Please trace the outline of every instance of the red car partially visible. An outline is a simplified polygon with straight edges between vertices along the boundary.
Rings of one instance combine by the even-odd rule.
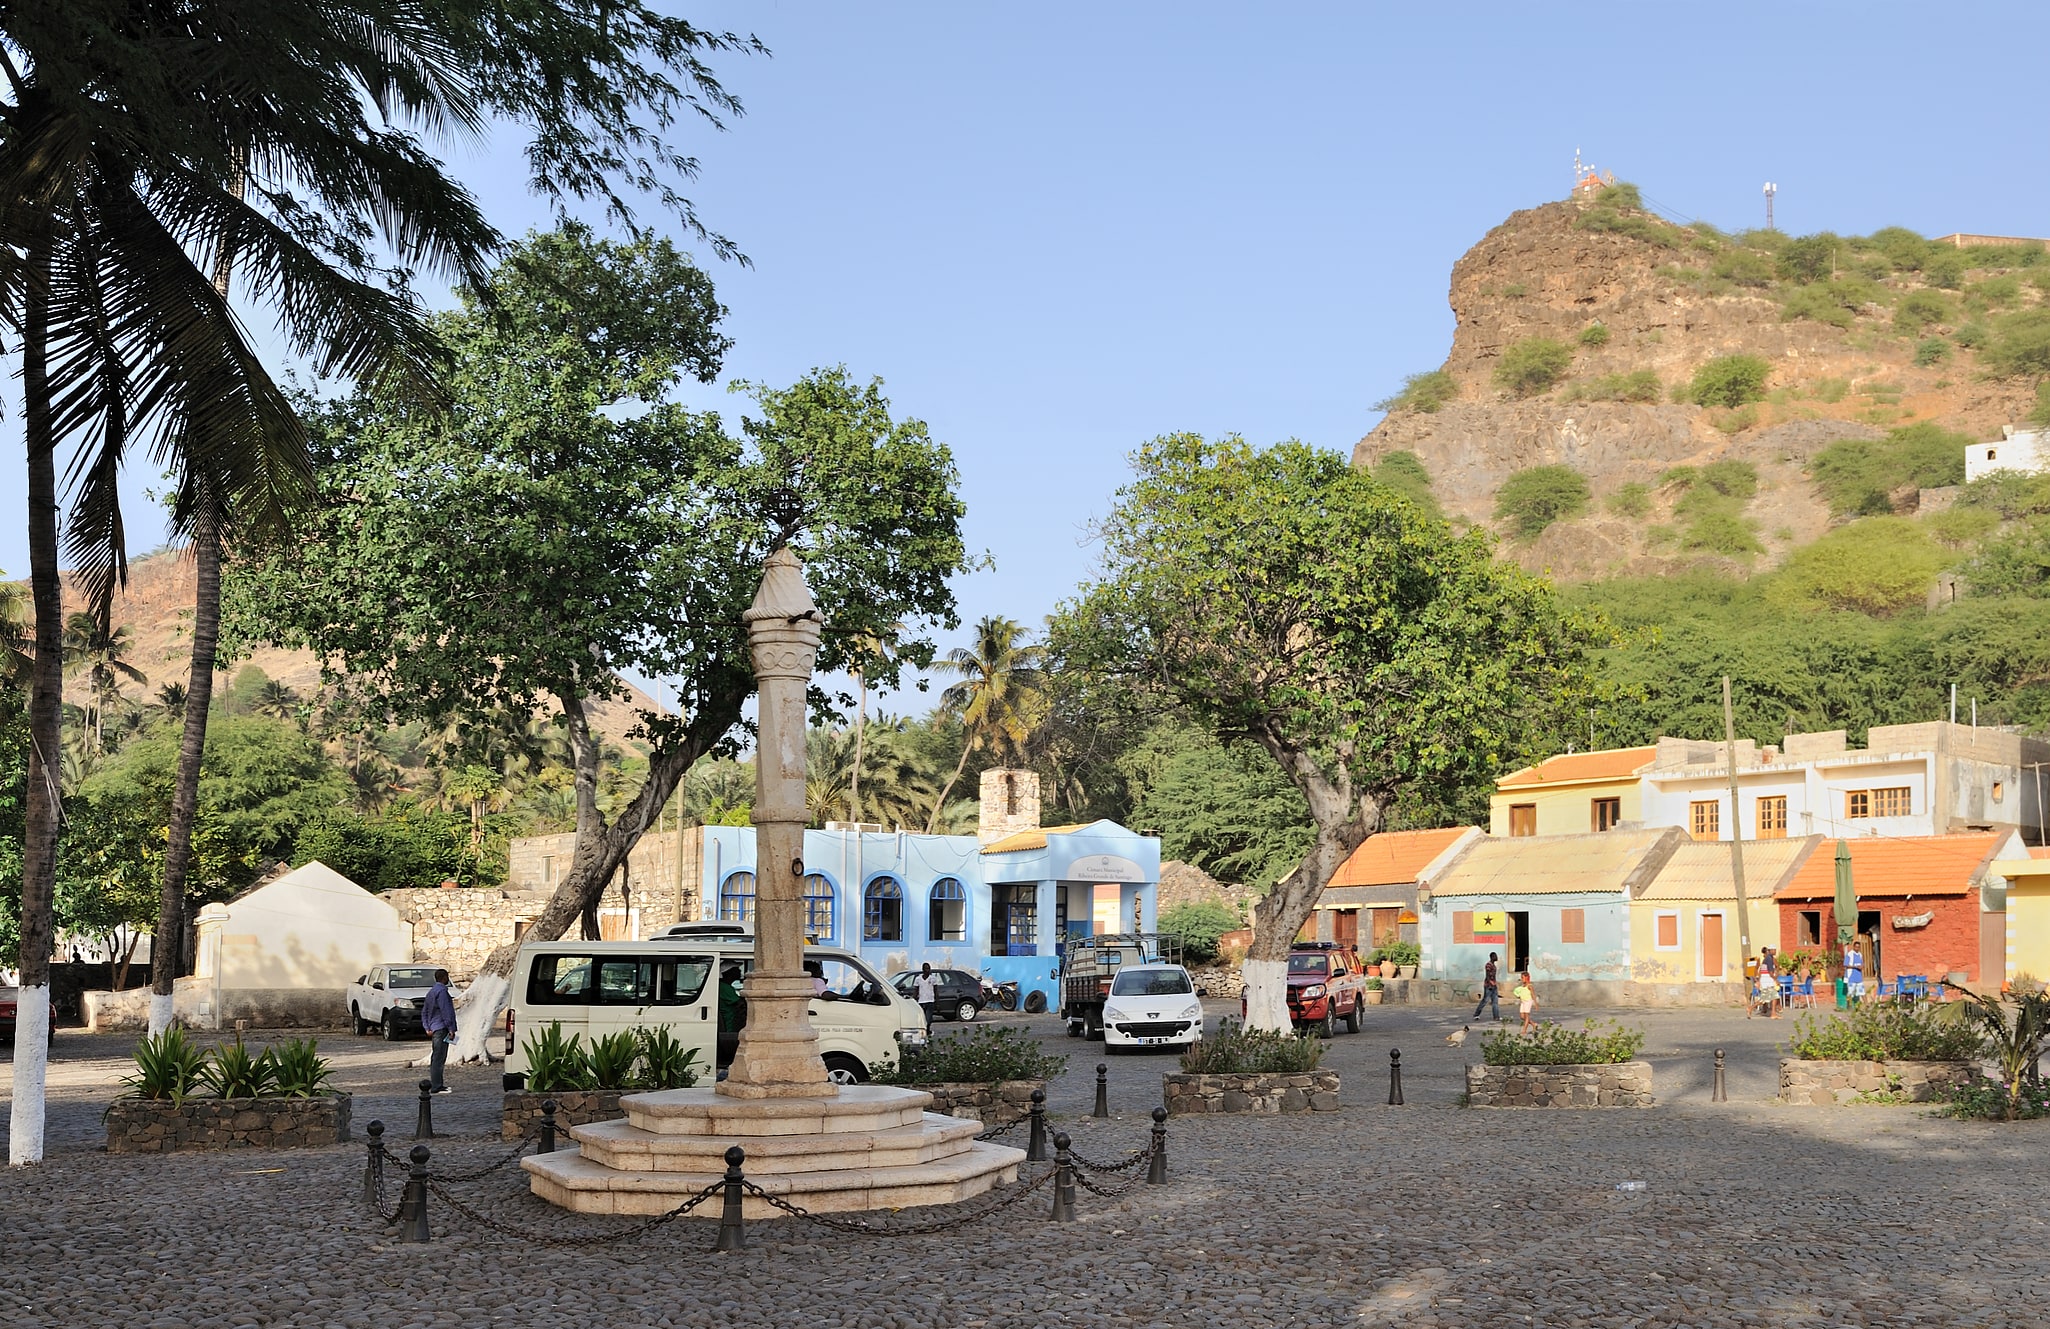
[[[0,1043],[12,1044],[15,1040],[17,1021],[17,994],[15,989],[0,989]]]

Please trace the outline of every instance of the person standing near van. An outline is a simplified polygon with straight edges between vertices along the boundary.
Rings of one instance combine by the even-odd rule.
[[[445,969],[437,969],[422,1006],[422,1026],[432,1039],[430,1066],[431,1093],[442,1094],[451,1092],[443,1081],[448,1047],[456,1035],[456,1020],[453,1001],[448,988],[449,975]]]
[[[1494,1019],[1499,1023],[1502,1019],[1499,1006],[1498,953],[1491,951],[1484,968],[1483,982],[1472,1018],[1479,1018],[1483,1007],[1492,1006]]]
[[[937,996],[937,979],[932,970],[930,963],[925,963],[915,983],[916,1000],[923,1010],[927,1027],[931,1027],[934,1021]]]

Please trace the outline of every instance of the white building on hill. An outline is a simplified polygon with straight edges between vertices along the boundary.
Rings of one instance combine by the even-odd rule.
[[[2035,430],[2017,430],[2011,426],[2003,426],[2002,439],[1966,446],[1966,482],[1973,482],[1999,470],[2026,474],[2039,474],[2050,468],[2050,442]]]

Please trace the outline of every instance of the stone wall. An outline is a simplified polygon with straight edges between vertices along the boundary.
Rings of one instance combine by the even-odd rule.
[[[1535,980],[1539,995],[1548,1007],[1596,1008],[1621,1007],[1687,1008],[1700,1007],[1742,1007],[1746,990],[1741,982],[1663,982],[1632,980],[1551,980],[1539,974]],[[1454,980],[1426,976],[1401,982],[1399,993],[1391,983],[1387,1003],[1432,1004],[1472,1009],[1479,986],[1479,974]],[[1514,1009],[1508,998],[1509,976],[1505,972],[1500,994],[1513,1020]],[[1822,1001],[1822,989],[1818,985],[1818,1002]]]
[[[625,1114],[620,1105],[621,1098],[632,1091],[595,1091],[509,1091],[504,1093],[501,1120],[501,1138],[508,1141],[523,1139],[538,1140],[540,1136],[544,1101],[552,1099],[557,1103],[556,1119],[559,1133],[570,1126],[623,1118]],[[558,1148],[567,1143],[567,1135],[558,1135]]]
[[[1780,1059],[1779,1101],[1797,1105],[1832,1105],[1856,1101],[1861,1095],[1898,1093],[1911,1102],[1927,1102],[1941,1098],[1946,1090],[1967,1085],[1984,1078],[1977,1064],[1966,1061],[1868,1061]]]
[[[461,985],[473,978],[496,947],[517,941],[550,900],[551,891],[409,888],[386,892],[381,898],[398,910],[402,919],[413,925],[413,956],[404,958],[449,969],[452,982]],[[640,938],[658,931],[639,897],[624,896],[616,882],[600,897],[600,919],[607,936],[632,939],[630,923],[638,921]],[[661,926],[668,926],[665,914]]]
[[[1466,1069],[1468,1105],[1472,1107],[1530,1107],[1551,1108],[1654,1107],[1652,1066],[1644,1061],[1615,1064],[1579,1064],[1532,1066],[1469,1065]]]
[[[652,831],[639,838],[625,865],[625,885],[631,905],[641,915],[643,936],[652,935],[678,920],[697,918],[703,871],[703,828],[693,826],[677,831]],[[552,893],[566,876],[574,853],[575,834],[513,838],[509,846],[507,887],[514,893]],[[609,901],[601,908],[621,908],[614,883],[608,890]]]
[[[155,1153],[238,1148],[314,1147],[349,1141],[351,1096],[344,1093],[306,1098],[221,1099],[187,1098],[179,1102],[125,1098],[112,1102],[105,1116],[108,1153]]]
[[[988,1126],[1006,1125],[1029,1115],[1031,1094],[1036,1090],[1043,1091],[1046,1083],[1041,1079],[983,1083],[947,1083],[910,1086],[931,1093],[933,1100],[927,1110],[934,1113],[977,1120]]]
[[[1281,1113],[1337,1111],[1339,1104],[1340,1078],[1338,1072],[1321,1070],[1297,1073],[1235,1074],[1164,1074],[1163,1079],[1164,1102],[1170,1115],[1233,1113]]]

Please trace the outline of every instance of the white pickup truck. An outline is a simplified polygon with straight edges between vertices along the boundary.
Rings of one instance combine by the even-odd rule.
[[[358,978],[347,990],[347,1000],[354,1034],[381,1032],[387,1042],[422,1034],[422,1009],[427,992],[434,980],[436,967],[432,965],[379,965]]]

